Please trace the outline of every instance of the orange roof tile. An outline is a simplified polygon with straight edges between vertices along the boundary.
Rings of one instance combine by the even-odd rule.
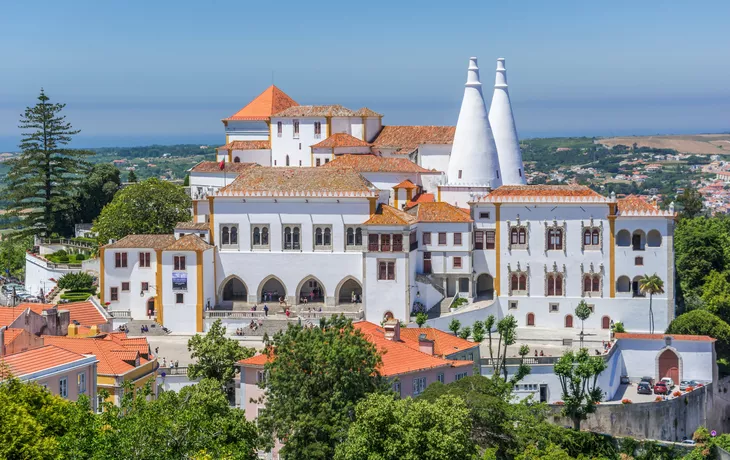
[[[369,117],[382,117],[383,115],[372,110],[366,107],[365,107],[358,109],[355,113],[356,116]]]
[[[503,185],[489,193],[488,197],[501,197],[503,196],[514,197],[604,197],[588,187],[580,185]]]
[[[658,211],[658,207],[648,202],[644,198],[632,194],[622,199],[617,200],[617,205],[619,213],[630,212],[643,212],[652,213]]]
[[[393,148],[398,149],[396,153],[406,154],[416,149],[419,145],[426,144],[452,144],[456,127],[450,126],[384,126],[373,143],[373,147],[384,148]]]
[[[430,193],[420,193],[406,204],[406,210],[409,209],[419,203],[424,203],[435,202],[435,195]]]
[[[15,377],[20,377],[37,372],[86,359],[86,356],[63,348],[51,345],[41,347],[10,355],[0,358],[0,362],[6,364]]]
[[[335,133],[318,143],[311,146],[313,148],[330,148],[353,147],[369,147],[371,144],[346,133]]]
[[[343,117],[356,116],[353,111],[340,105],[310,105],[300,106],[296,105],[274,113],[273,116],[278,117]]]
[[[6,346],[8,345],[20,335],[26,332],[24,329],[18,328],[9,328],[5,330],[4,337],[4,343]]]
[[[674,340],[683,341],[702,341],[713,342],[717,339],[708,336],[698,335],[688,335],[666,334],[633,333],[615,333],[615,339],[629,339],[652,340],[664,340],[665,337],[670,337]]]
[[[180,222],[176,224],[175,229],[186,230],[209,231],[209,223],[205,222],[197,222],[191,221],[189,222]]]
[[[477,344],[437,329],[431,328],[400,328],[400,338],[409,346],[415,349],[419,349],[419,336],[424,333],[427,339],[434,342],[434,354],[441,356],[445,356],[465,350],[476,348],[480,345]]]
[[[368,225],[381,225],[385,226],[394,225],[409,225],[416,222],[416,218],[405,212],[385,204],[380,204],[377,209],[375,214],[374,214],[363,224]]]
[[[394,188],[411,189],[417,189],[418,187],[409,180],[405,178],[405,180],[398,184],[399,185],[394,186]]]
[[[255,163],[246,163],[224,162],[224,169],[220,169],[220,163],[215,161],[202,161],[189,170],[198,173],[211,173],[230,174],[231,172],[240,173],[258,165]]]
[[[262,140],[244,141],[237,140],[228,143],[217,148],[220,150],[266,150],[271,149],[271,145],[270,141],[266,140]]]
[[[167,251],[204,251],[214,247],[203,240],[196,234],[188,234],[176,240],[176,241],[164,249]]]
[[[423,168],[406,158],[395,158],[383,157],[371,154],[346,154],[337,157],[333,160],[325,164],[320,168],[349,168],[359,172],[399,172],[397,173],[410,172],[416,173],[423,172],[431,172]]]
[[[164,249],[176,241],[174,235],[168,234],[151,234],[149,235],[128,235],[113,243],[102,246],[106,249],[124,249],[143,248],[156,249]]]
[[[258,96],[248,104],[229,118],[224,119],[225,121],[238,120],[267,120],[274,114],[290,107],[298,105],[294,100],[276,86],[272,85],[265,90]]]
[[[258,167],[251,169],[245,173],[240,175],[229,185],[219,190],[218,195],[223,196],[316,196],[371,197],[377,195],[374,186],[357,172],[350,169],[341,168],[334,173],[328,169],[320,168],[293,168],[271,167]]]
[[[125,350],[126,348],[121,344],[113,340],[105,340],[105,338],[83,338],[51,336],[43,336],[44,343],[57,346],[81,354],[94,354],[99,361],[98,366],[98,374],[118,376],[122,375],[136,368],[120,357],[115,351]],[[148,360],[144,358],[139,358],[140,365],[147,364]],[[128,350],[137,353],[137,346],[135,346]]]
[[[418,222],[463,222],[467,223],[472,221],[469,213],[462,209],[445,202],[423,202],[409,208],[406,212],[416,218]]]
[[[107,319],[91,301],[84,301],[80,302],[73,302],[64,304],[60,304],[55,307],[59,310],[66,310],[70,312],[70,318],[71,322],[77,321],[82,326],[104,325],[108,323]]]
[[[242,359],[237,363],[247,365],[264,366],[269,360],[269,358],[266,354],[260,353],[248,358]]]
[[[135,350],[112,350],[112,354],[116,356],[125,361],[130,361],[135,362],[139,356],[139,352]]]
[[[24,311],[30,308],[29,305],[43,305],[47,308],[51,308],[53,306],[49,304],[39,304],[21,303],[14,307],[10,307],[0,306],[0,326],[8,326],[14,322]],[[30,309],[36,313],[38,312],[32,309]]]

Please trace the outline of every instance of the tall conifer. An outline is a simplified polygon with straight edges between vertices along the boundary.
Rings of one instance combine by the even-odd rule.
[[[48,236],[54,233],[69,233],[64,226],[69,220],[64,218],[67,213],[72,212],[72,199],[82,177],[89,171],[90,165],[85,159],[94,152],[64,148],[80,130],[74,130],[61,113],[66,104],[52,104],[41,88],[37,105],[27,108],[21,116],[19,128],[23,130],[20,146],[22,153],[6,163],[11,167],[6,179],[6,196],[9,214],[20,219],[22,228],[20,234],[39,234]]]

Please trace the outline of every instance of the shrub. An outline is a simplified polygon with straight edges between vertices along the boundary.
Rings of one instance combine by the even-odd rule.
[[[632,404],[632,401],[630,399],[626,398],[625,398],[621,400],[622,404]]]
[[[55,257],[59,257],[66,256],[69,254],[64,250],[58,250],[51,254],[51,256]]]
[[[94,278],[90,274],[82,272],[77,273],[68,273],[59,278],[57,285],[61,289],[65,289],[69,291],[75,291],[88,290],[92,289]]]
[[[692,438],[695,442],[699,443],[703,443],[707,442],[710,438],[710,434],[706,427],[702,426],[701,425],[694,433]]]
[[[621,322],[616,322],[614,325],[614,332],[619,333],[625,333],[625,329],[623,323]]]
[[[675,397],[678,397],[682,395],[681,391],[676,391],[671,394]]]
[[[86,259],[86,256],[83,254],[76,254],[75,257],[76,261],[80,262]]]
[[[657,396],[655,399],[655,402],[659,402],[663,401],[663,398],[661,396]]]
[[[686,392],[690,392],[694,390],[694,387],[690,386],[686,388]]]
[[[57,257],[58,263],[69,263],[69,256],[65,255],[62,255]]]

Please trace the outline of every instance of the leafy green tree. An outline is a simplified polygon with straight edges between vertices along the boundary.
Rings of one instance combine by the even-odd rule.
[[[639,281],[639,287],[642,293],[649,294],[649,299],[650,333],[654,334],[654,329],[653,300],[653,295],[664,293],[664,283],[656,273],[652,275],[644,275]]]
[[[128,180],[126,180],[130,183],[135,183],[138,181],[134,170],[130,170],[128,174]]]
[[[679,316],[672,321],[666,331],[667,334],[706,335],[716,339],[716,350],[719,357],[728,359],[730,356],[730,325],[715,315],[705,310],[694,310]]]
[[[710,218],[701,217],[692,219],[681,219],[676,227],[675,234],[676,272],[678,281],[679,293],[682,298],[687,298],[693,295],[701,296],[701,290],[706,278],[713,270],[722,273],[729,267],[730,255],[730,224],[729,219],[716,217]]]
[[[428,318],[428,315],[424,312],[418,312],[416,315],[416,323],[420,329],[425,324]]]
[[[465,340],[467,340],[471,334],[472,333],[471,328],[467,326],[460,330],[459,337]]]
[[[106,163],[94,164],[88,175],[84,179],[79,189],[75,200],[76,208],[74,215],[74,220],[71,225],[82,222],[85,223],[90,223],[98,217],[104,207],[111,202],[121,185],[120,171],[112,165]]]
[[[581,422],[586,419],[588,414],[595,412],[597,404],[603,399],[603,392],[597,385],[597,377],[608,367],[601,357],[590,356],[587,349],[581,348],[577,353],[570,350],[564,353],[554,366],[554,372],[558,377],[561,385],[563,404],[563,414],[571,419],[575,430],[579,431]]]
[[[485,337],[484,322],[478,320],[474,322],[472,332],[472,338],[475,343],[481,343]]]
[[[703,208],[703,199],[701,194],[695,189],[690,187],[686,187],[681,195],[677,196],[677,202],[680,208],[680,218],[693,218],[701,215]]]
[[[73,198],[79,186],[81,178],[88,172],[90,165],[86,159],[92,152],[64,148],[79,131],[74,129],[61,113],[66,104],[51,103],[42,89],[34,107],[27,107],[20,120],[20,127],[23,131],[20,147],[22,151],[20,155],[6,162],[10,169],[6,177],[5,197],[10,217],[19,218],[22,228],[19,235],[40,234],[48,236],[54,233],[69,234],[69,229],[62,226],[68,221],[67,215],[72,212]]]
[[[379,371],[382,361],[377,349],[352,323],[341,315],[321,320],[320,327],[308,328],[298,325],[289,325],[286,331],[277,332],[266,344],[266,352],[272,359],[266,364],[267,380],[260,385],[266,389],[265,404],[258,417],[259,426],[267,437],[269,447],[273,446],[273,436],[287,440],[280,453],[286,458],[301,459],[329,459],[333,457],[336,446],[346,438],[349,427],[353,420],[357,403],[369,394],[388,391],[389,384]]]
[[[581,337],[584,330],[584,321],[589,318],[592,313],[591,309],[585,301],[586,300],[581,300],[577,306],[575,310],[575,315],[582,321],[581,328]]]
[[[454,396],[444,395],[431,402],[426,400],[398,399],[389,394],[372,394],[358,404],[355,410],[355,422],[351,424],[345,441],[337,446],[335,460],[408,459],[429,459],[433,460],[470,459],[477,460],[477,447],[470,437],[471,427],[470,412],[463,400]]]
[[[702,289],[702,293],[700,305],[727,322],[730,320],[730,283],[727,278],[727,274],[718,272],[713,270],[706,278]],[[685,299],[685,309],[689,311],[697,308],[687,308],[692,306],[693,297],[690,299]]]
[[[550,443],[544,449],[540,449],[536,444],[529,445],[526,450],[516,457],[515,460],[571,460],[575,457],[571,457],[566,451],[556,444]]]
[[[493,369],[493,375],[498,376],[502,375],[506,382],[508,378],[508,372],[506,362],[508,347],[516,343],[517,335],[517,322],[513,315],[508,315],[497,322],[496,328],[499,335],[496,348],[496,359],[494,355],[492,331],[495,321],[495,316],[490,315],[485,322],[485,327],[488,332],[488,347],[490,355],[490,359]],[[529,366],[525,365],[523,355],[521,363],[510,381],[513,385],[530,372]]]
[[[118,239],[131,234],[162,234],[171,233],[178,222],[190,220],[191,199],[182,187],[153,178],[126,187],[118,192],[110,203],[106,205],[97,219],[94,223],[94,229],[98,234],[99,243],[105,244],[111,239]]]
[[[233,380],[238,370],[236,364],[240,360],[254,355],[256,351],[251,348],[242,347],[237,340],[226,337],[226,329],[222,324],[221,320],[216,320],[205,335],[197,334],[188,340],[188,350],[196,361],[188,366],[188,376],[194,379],[199,377],[218,380],[224,387]]]
[[[33,236],[26,236],[24,237],[11,237],[3,239],[0,243],[0,268],[4,273],[8,273],[19,278],[23,278],[25,271],[25,259],[26,251],[31,250],[33,246]]]
[[[449,330],[453,332],[456,337],[461,327],[461,323],[458,319],[454,318],[449,324],[448,326]]]
[[[59,278],[57,284],[60,289],[73,290],[88,290],[92,289],[94,280],[93,276],[85,272],[80,272],[76,273],[69,273],[65,274]]]

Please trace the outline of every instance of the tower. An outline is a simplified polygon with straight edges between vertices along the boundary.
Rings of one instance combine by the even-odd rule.
[[[495,144],[497,149],[503,184],[508,185],[521,185],[526,183],[520,147],[509,96],[504,58],[498,58],[497,65],[494,92],[489,114],[489,121],[492,127]]]
[[[482,92],[476,57],[471,57],[469,64],[463,99],[455,131],[453,144],[448,166],[447,177],[447,186],[453,186],[483,188],[497,188],[502,184],[498,154],[491,128]]]

